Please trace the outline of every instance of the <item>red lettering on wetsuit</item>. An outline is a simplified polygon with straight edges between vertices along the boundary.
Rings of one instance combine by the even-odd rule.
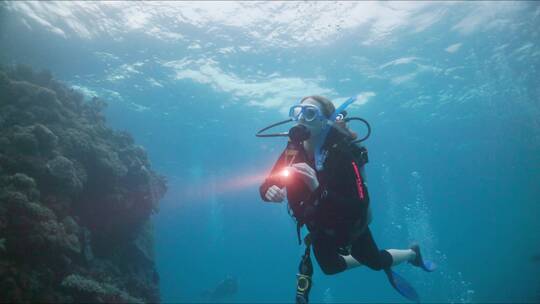
[[[364,191],[363,191],[361,175],[360,174],[357,166],[355,162],[353,161],[352,160],[352,165],[354,169],[356,177],[356,181],[359,197],[362,201],[364,198]]]

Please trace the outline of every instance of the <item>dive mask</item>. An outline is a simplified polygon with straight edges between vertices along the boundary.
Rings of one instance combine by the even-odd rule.
[[[290,108],[289,112],[289,116],[293,121],[297,121],[301,118],[308,122],[310,122],[316,119],[322,120],[327,118],[321,113],[321,110],[317,106],[308,104],[298,104],[300,105],[295,105]]]

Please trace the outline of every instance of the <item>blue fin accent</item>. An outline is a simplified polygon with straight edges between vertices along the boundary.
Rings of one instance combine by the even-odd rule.
[[[421,267],[424,270],[428,272],[432,272],[436,270],[437,266],[434,262],[427,260],[423,260],[423,263]]]
[[[410,261],[411,264],[422,269],[427,272],[433,272],[437,267],[435,263],[431,261],[427,260],[424,260],[421,253],[419,244],[414,243],[410,248],[416,253],[416,257],[414,261]]]
[[[391,285],[403,296],[409,300],[417,303],[421,302],[419,296],[415,290],[405,279],[389,268],[384,270],[386,274]]]

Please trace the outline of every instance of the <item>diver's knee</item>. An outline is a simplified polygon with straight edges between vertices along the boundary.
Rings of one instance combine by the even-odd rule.
[[[370,269],[375,271],[379,271],[385,268],[383,264],[380,260],[381,259],[375,259],[377,260],[373,260],[366,262],[366,266],[370,268]]]
[[[393,259],[391,255],[388,251],[384,250],[380,250],[378,255],[377,258],[370,261],[365,264],[369,267],[369,268],[373,270],[378,271],[391,267],[393,263]]]
[[[382,263],[376,262],[377,263],[371,263],[366,265],[371,269],[375,271],[379,271],[385,268],[383,267]]]

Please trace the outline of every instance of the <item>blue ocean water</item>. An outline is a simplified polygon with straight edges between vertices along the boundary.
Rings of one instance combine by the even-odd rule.
[[[297,245],[294,223],[284,205],[262,203],[257,189],[285,145],[284,139],[261,139],[253,136],[259,128],[286,118],[287,109],[300,97],[315,94],[327,96],[337,104],[356,94],[360,100],[348,110],[350,114],[369,120],[374,133],[366,143],[371,159],[366,169],[374,218],[371,228],[380,248],[403,248],[418,240],[425,254],[439,264],[439,271],[427,274],[405,264],[395,268],[414,285],[425,302],[540,302],[540,246],[540,74],[540,4],[534,2],[63,2],[21,2],[0,3],[0,64],[23,63],[51,70],[55,77],[84,92],[87,97],[98,96],[108,101],[107,120],[113,128],[128,131],[147,151],[155,170],[167,177],[169,189],[154,219],[157,263],[163,302],[200,302],[202,291],[215,287],[227,274],[238,278],[239,291],[228,302],[293,302],[297,267],[303,248]],[[383,273],[363,267],[333,276],[325,276],[316,265],[311,300],[318,303],[369,302],[407,302],[389,286]],[[350,126],[362,134],[363,126],[355,124]]]

